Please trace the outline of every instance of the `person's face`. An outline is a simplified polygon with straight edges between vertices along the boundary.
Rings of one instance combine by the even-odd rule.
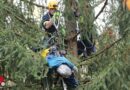
[[[49,10],[52,15],[56,12],[56,9],[51,9]]]

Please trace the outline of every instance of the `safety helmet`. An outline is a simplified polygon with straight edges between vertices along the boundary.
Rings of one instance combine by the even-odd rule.
[[[72,71],[68,66],[63,64],[64,65],[60,65],[57,69],[57,72],[62,76],[66,78],[70,76],[71,76],[72,72]]]
[[[58,2],[55,0],[50,0],[48,4],[48,9],[57,9],[58,5]]]
[[[46,57],[49,52],[49,48],[41,51],[41,55],[44,59]]]

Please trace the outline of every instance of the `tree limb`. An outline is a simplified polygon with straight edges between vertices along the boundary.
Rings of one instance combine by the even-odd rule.
[[[88,59],[90,59],[100,55],[101,54],[102,54],[109,49],[119,42],[125,37],[128,32],[130,28],[127,28],[125,31],[125,32],[121,38],[117,40],[107,47],[102,50],[98,53],[94,55],[92,55],[92,56],[88,58],[83,60],[78,66],[85,65],[87,63]]]
[[[106,0],[103,6],[97,15],[96,14],[95,21],[103,11],[105,8],[108,2],[108,0]]]
[[[25,21],[25,20],[14,14],[12,13],[15,13],[6,8],[2,8],[5,10],[9,13],[11,14],[18,20],[29,27],[37,29],[38,28],[33,27],[33,25],[31,25]]]

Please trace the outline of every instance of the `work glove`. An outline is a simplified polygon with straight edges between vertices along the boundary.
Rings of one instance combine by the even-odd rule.
[[[63,55],[64,56],[68,53],[64,50],[60,50],[59,52],[61,56]]]
[[[74,72],[78,73],[78,69],[75,65],[73,68]]]

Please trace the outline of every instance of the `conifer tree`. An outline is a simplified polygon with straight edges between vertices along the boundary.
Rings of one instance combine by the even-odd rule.
[[[127,5],[129,5],[122,2],[126,0],[106,0],[102,3],[102,0],[64,0],[65,8],[63,13],[65,18],[65,24],[67,35],[65,38],[68,42],[67,46],[69,55],[68,56],[77,66],[79,69],[79,90],[130,90],[130,73],[129,71],[130,67],[129,62],[130,64],[130,54],[129,56],[130,50],[130,25],[129,27],[130,21],[130,11]],[[34,52],[29,48],[36,47],[45,48],[40,38],[45,37],[44,32],[40,29],[39,24],[35,18],[34,14],[34,8],[37,7],[42,11],[43,8],[46,8],[42,5],[36,4],[35,0],[17,0],[20,2],[17,4],[14,3],[15,0],[0,0],[0,75],[3,75],[7,81],[11,80],[17,85],[9,89],[12,90],[20,90],[20,88],[27,90],[32,90],[43,89],[41,85],[41,80],[45,77],[48,70],[44,59],[40,56],[40,52]],[[88,39],[92,33],[93,39],[93,43],[95,40],[96,52],[84,59],[77,58],[77,45],[76,47],[77,38],[76,37],[78,33],[76,31],[76,21],[78,21],[80,30],[79,34],[80,34],[82,39]],[[99,26],[95,23],[97,19],[99,19],[102,14],[104,19],[102,20],[104,25],[101,30]],[[96,16],[94,8],[100,4],[103,3],[103,5],[100,9],[99,13]],[[80,13],[79,17],[75,17],[74,14],[76,10],[78,14]],[[98,31],[102,31],[100,35],[98,35]],[[4,88],[8,88],[8,86]],[[101,22],[96,22],[99,23]]]

